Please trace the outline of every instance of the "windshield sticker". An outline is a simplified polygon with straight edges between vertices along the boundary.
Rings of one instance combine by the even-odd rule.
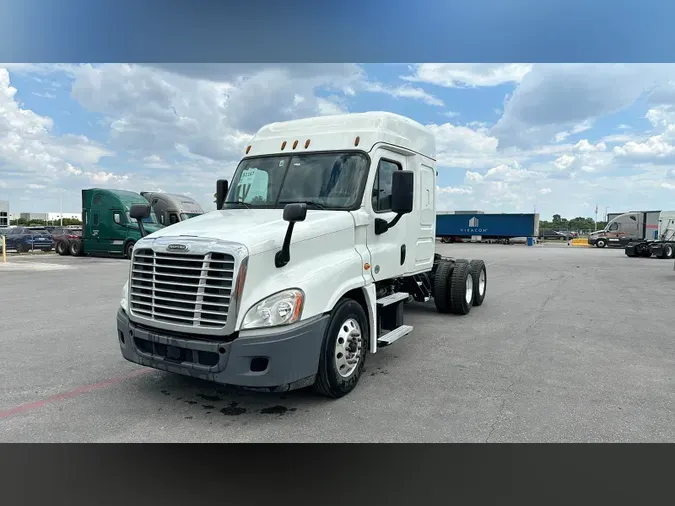
[[[242,171],[239,181],[239,185],[250,185],[254,181],[256,173],[259,170],[256,168],[249,168]]]

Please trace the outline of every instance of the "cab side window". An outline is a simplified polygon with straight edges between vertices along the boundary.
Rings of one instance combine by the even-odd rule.
[[[400,163],[385,159],[381,159],[378,166],[373,187],[372,198],[372,205],[375,212],[380,213],[391,211],[391,197],[393,173],[397,170],[402,170]]]
[[[611,224],[609,228],[610,231],[615,231],[619,229],[619,223],[615,222],[616,223]]]
[[[113,219],[114,223],[120,225],[122,224],[122,220],[121,213],[119,212],[114,212],[113,215]]]
[[[169,216],[169,221],[170,225],[173,224],[178,223],[179,221],[178,217],[175,213],[171,213]]]

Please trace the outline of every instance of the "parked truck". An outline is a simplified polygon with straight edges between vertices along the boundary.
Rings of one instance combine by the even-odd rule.
[[[252,139],[229,184],[224,180],[217,181],[216,210],[143,236],[134,246],[129,277],[122,289],[120,304],[116,317],[117,337],[123,358],[137,364],[220,383],[270,391],[283,391],[312,386],[319,393],[332,398],[344,396],[355,388],[362,373],[366,357],[410,334],[414,328],[405,322],[404,303],[434,301],[438,312],[465,315],[484,302],[488,277],[484,261],[445,258],[435,253],[436,221],[436,180],[435,139],[428,129],[408,118],[388,113],[372,112],[295,120],[263,126]],[[131,215],[141,223],[151,213],[148,205],[132,206]]]
[[[81,237],[75,237],[63,238],[56,241],[55,250],[61,255],[113,257],[123,257],[130,258],[134,244],[142,237],[137,222],[130,216],[130,208],[136,204],[148,204],[147,200],[139,194],[130,191],[93,188],[82,190],[82,228]],[[143,218],[143,225],[148,232],[153,232],[162,228],[153,212],[149,212],[147,217]]]
[[[195,200],[188,196],[159,192],[141,192],[142,196],[147,199],[158,220],[159,223],[166,226],[198,216],[205,212]]]
[[[655,256],[661,258],[673,258],[675,251],[675,211],[631,211],[617,216],[609,221],[603,230],[593,232],[589,235],[588,244],[601,248],[610,246],[623,247],[626,255],[633,257],[637,256],[646,257]]]
[[[656,240],[658,233],[659,221],[662,211],[630,211],[611,218],[607,223],[604,229],[590,233],[588,239],[588,244],[599,248],[612,247],[626,247],[630,242],[649,240]]]

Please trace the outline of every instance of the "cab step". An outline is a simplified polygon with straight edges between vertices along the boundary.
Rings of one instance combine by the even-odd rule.
[[[380,347],[384,347],[390,345],[399,339],[403,337],[413,331],[413,327],[408,325],[401,325],[395,329],[384,334],[377,339],[377,345]]]
[[[389,306],[396,303],[407,300],[409,298],[409,294],[405,292],[396,292],[389,295],[376,300],[378,307],[384,307]]]

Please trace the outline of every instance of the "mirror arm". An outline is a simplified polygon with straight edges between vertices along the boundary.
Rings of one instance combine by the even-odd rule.
[[[141,219],[137,219],[139,230],[141,237],[145,237],[146,234],[143,223]]]
[[[292,234],[294,227],[295,222],[290,222],[288,226],[282,247],[282,249],[276,253],[275,258],[275,267],[280,268],[288,264],[290,260],[290,245]]]

